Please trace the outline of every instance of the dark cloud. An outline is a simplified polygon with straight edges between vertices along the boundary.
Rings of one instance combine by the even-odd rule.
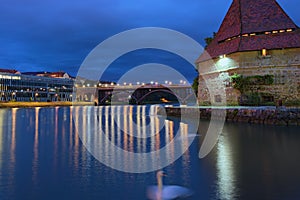
[[[204,45],[203,39],[217,30],[230,5],[233,0],[212,0],[208,1],[200,0],[154,0],[150,1],[146,0],[84,0],[86,1],[72,0],[59,1],[57,0],[2,0],[0,10],[0,67],[5,68],[15,68],[21,71],[46,70],[65,70],[75,75],[82,62],[91,50],[101,42],[111,36],[125,30],[141,27],[154,26],[169,28],[179,31],[191,37],[203,45]],[[277,0],[299,26],[300,23],[300,16],[298,10],[299,0]],[[164,62],[171,59],[169,54],[155,55],[150,54]],[[131,61],[126,59],[121,61],[130,65]],[[117,71],[119,65],[116,65],[114,70]]]

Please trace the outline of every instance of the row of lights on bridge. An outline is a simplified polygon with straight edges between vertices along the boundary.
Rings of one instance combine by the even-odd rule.
[[[123,84],[118,84],[120,83],[116,84],[115,83],[105,84],[99,83],[98,86],[101,87],[118,86],[132,86],[135,84],[131,83],[124,82]],[[187,81],[182,80],[181,79],[179,83],[182,85],[186,85],[187,83]],[[135,86],[136,85],[141,85],[143,86],[147,84],[143,82],[136,82]],[[149,83],[152,85],[158,85],[161,83],[152,81]],[[171,81],[165,81],[165,84],[168,85],[173,85],[173,82]],[[89,84],[85,85],[81,86],[83,87],[91,87],[91,85]],[[97,87],[97,85],[94,85],[94,87]]]

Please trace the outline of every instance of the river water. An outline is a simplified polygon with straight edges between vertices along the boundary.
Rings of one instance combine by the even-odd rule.
[[[300,199],[300,127],[290,127],[255,125],[231,123],[225,125],[216,145],[207,157],[199,160],[198,153],[208,125],[209,121],[201,121],[198,136],[194,135],[193,120],[183,122],[178,118],[162,118],[153,114],[153,106],[119,106],[113,107],[71,107],[0,109],[0,200],[29,199],[69,199],[73,200],[86,199],[125,199],[136,200],[147,199],[146,194],[147,186],[156,184],[156,172],[138,173],[128,173],[116,170],[101,163],[88,151],[84,144],[89,137],[83,137],[91,127],[95,127],[110,136],[110,141],[127,151],[138,152],[149,152],[160,149],[175,137],[178,132],[194,139],[189,149],[187,140],[182,140],[180,149],[187,149],[176,161],[163,168],[167,175],[164,179],[164,184],[171,185],[179,185],[190,189],[194,192],[192,196],[186,199],[278,199]],[[118,161],[114,156],[114,152],[102,152],[113,163]],[[146,139],[136,139],[149,131],[153,136]],[[176,157],[171,147],[166,156],[171,159]],[[113,122],[119,120],[123,125],[121,132]],[[131,162],[129,158],[124,160],[125,165]],[[76,113],[84,113],[83,117],[77,117]],[[121,134],[126,132],[130,134]]]

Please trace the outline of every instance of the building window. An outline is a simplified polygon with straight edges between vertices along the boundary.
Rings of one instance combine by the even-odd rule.
[[[262,53],[261,51],[263,57],[266,57],[267,55],[267,50],[266,49],[262,49]]]

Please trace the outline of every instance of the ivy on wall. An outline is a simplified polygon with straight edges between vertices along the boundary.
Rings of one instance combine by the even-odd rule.
[[[252,91],[253,86],[262,85],[272,85],[274,82],[274,76],[272,75],[264,75],[262,76],[258,75],[252,76],[248,76],[244,77],[244,76],[239,74],[235,74],[230,77],[230,79],[233,86],[233,87],[241,92],[241,95],[240,104],[245,105],[249,105],[254,106],[262,105],[263,101],[262,96],[268,96],[268,94],[264,94],[255,92]]]
[[[234,88],[240,91],[242,94],[249,90],[251,86],[256,85],[272,85],[274,82],[274,76],[272,75],[266,75],[260,76],[262,75],[249,76],[245,76],[238,74],[235,73],[234,75],[230,76],[231,83],[232,83]]]

